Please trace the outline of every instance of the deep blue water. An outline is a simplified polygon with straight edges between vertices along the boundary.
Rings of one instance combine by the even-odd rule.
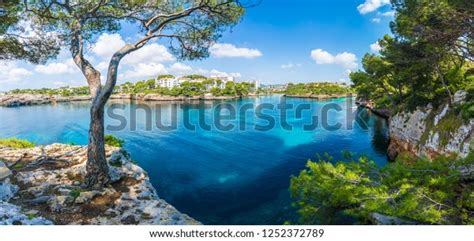
[[[243,124],[229,131],[221,131],[213,127],[210,131],[199,128],[193,131],[185,128],[183,118],[185,108],[201,108],[206,104],[216,105],[220,103],[229,103],[237,109],[245,104],[279,104],[282,96],[265,96],[240,100],[185,103],[178,103],[178,124],[176,130],[164,131],[158,129],[146,130],[146,115],[142,108],[137,111],[137,130],[131,130],[130,123],[124,130],[107,132],[125,140],[125,147],[136,161],[147,171],[160,196],[183,212],[206,224],[279,224],[296,218],[288,192],[290,177],[299,173],[304,167],[308,159],[317,160],[317,155],[327,153],[337,159],[342,157],[342,151],[348,151],[362,155],[366,155],[381,165],[386,164],[387,134],[388,130],[386,121],[373,115],[362,109],[358,109],[358,121],[367,123],[368,129],[354,122],[351,128],[346,128],[346,109],[355,110],[355,106],[346,104],[348,99],[339,99],[328,101],[320,101],[308,99],[286,98],[286,103],[295,105],[306,104],[311,108],[302,112],[301,118],[296,118],[294,110],[287,111],[287,121],[293,126],[293,130],[284,130],[281,126],[281,113],[278,109],[261,111],[276,119],[275,127],[267,131],[254,130],[255,124],[266,125],[267,121],[255,115],[255,108],[248,110],[244,116],[237,111],[235,120],[224,121],[225,124]],[[0,138],[16,136],[39,144],[47,144],[57,142],[65,143],[86,144],[89,118],[89,104],[84,102],[11,108],[0,107]],[[321,107],[334,102],[341,106],[343,111],[329,111],[328,124],[343,123],[345,128],[334,130],[328,130],[320,127],[316,130],[308,131],[303,130],[302,126],[309,123],[311,116],[321,116]],[[167,102],[146,103],[151,108],[157,103],[162,105],[162,118],[164,123],[170,123],[171,103]],[[115,110],[115,113],[123,113],[128,119],[132,108],[140,106],[136,103],[120,102],[125,104],[125,110]],[[204,112],[203,119],[211,124],[214,117],[212,110],[208,109]],[[199,118],[198,110],[190,110],[188,116],[194,124]],[[118,125],[117,120],[106,117],[106,125]],[[154,124],[156,110],[151,117]],[[247,128],[243,131],[238,128],[243,126]]]

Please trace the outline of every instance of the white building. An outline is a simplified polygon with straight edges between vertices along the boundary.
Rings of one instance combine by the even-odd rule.
[[[158,87],[171,88],[180,86],[183,82],[198,82],[198,83],[202,82],[206,80],[205,78],[191,79],[187,77],[171,78],[172,77],[160,78],[158,76],[155,80],[155,84],[157,88]],[[209,86],[209,89],[213,87],[221,88],[221,89],[225,88],[226,84],[231,81],[234,82],[234,77],[228,76],[211,76],[210,79],[220,80],[220,83],[215,82],[213,86]]]
[[[215,79],[221,80],[221,83],[219,84],[216,83],[214,86],[215,87],[221,88],[221,89],[225,88],[226,84],[229,82],[235,82],[235,78],[232,76],[225,76],[211,75],[210,78]]]
[[[158,76],[155,80],[155,85],[158,87],[171,88],[179,86],[183,81],[177,78],[158,78]]]
[[[254,82],[254,86],[255,90],[257,90],[261,88],[261,81],[259,80],[255,80]]]

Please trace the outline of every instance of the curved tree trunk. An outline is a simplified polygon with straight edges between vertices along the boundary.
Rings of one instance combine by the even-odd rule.
[[[107,81],[103,87],[100,86],[100,75],[91,78],[96,79],[90,82],[97,83],[90,86],[92,95],[92,104],[90,112],[91,117],[89,130],[88,157],[86,168],[87,174],[84,183],[86,187],[94,189],[99,189],[108,184],[110,180],[108,171],[109,169],[105,153],[104,128],[104,111],[105,105],[113,91],[116,83],[118,66],[120,61],[124,54],[119,50],[111,59],[107,74]],[[96,86],[99,91],[94,91],[93,86]],[[128,51],[128,47],[123,49]]]
[[[89,137],[86,169],[87,173],[84,182],[85,188],[99,189],[107,185],[110,181],[109,174],[109,169],[105,153],[104,128],[104,111],[105,105],[112,93],[116,83],[118,66],[122,58],[126,55],[144,46],[154,35],[148,35],[134,45],[127,44],[115,53],[110,60],[107,72],[107,79],[105,84],[102,88],[100,77],[100,72],[95,69],[84,57],[83,52],[83,48],[82,23],[76,22],[73,29],[70,49],[74,61],[79,68],[87,80],[92,100],[92,105],[90,111],[91,121],[90,119]]]
[[[108,166],[105,153],[104,132],[104,105],[102,105],[96,101],[94,101],[90,110],[90,114],[91,118],[90,122],[89,135],[88,151],[87,156],[88,157],[86,167],[87,172],[85,180],[85,187],[96,189],[101,188],[106,185],[109,181]]]

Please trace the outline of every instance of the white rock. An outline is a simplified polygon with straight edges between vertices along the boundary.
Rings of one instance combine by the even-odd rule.
[[[454,95],[454,104],[462,104],[465,100],[467,96],[467,92],[463,90],[461,90],[457,91]]]
[[[109,166],[111,180],[121,182],[121,178],[126,178],[123,183],[117,183],[109,187],[96,191],[78,190],[73,193],[70,191],[78,188],[78,181],[83,179],[86,173],[86,147],[74,146],[59,144],[53,144],[47,146],[17,150],[0,149],[0,158],[12,162],[18,159],[19,155],[27,154],[29,160],[37,160],[43,155],[53,158],[57,158],[68,164],[61,168],[41,168],[41,165],[34,169],[16,172],[15,177],[22,188],[20,192],[32,196],[31,200],[20,200],[22,207],[33,207],[37,204],[47,204],[50,212],[57,212],[52,217],[57,217],[63,212],[74,213],[82,211],[81,206],[93,202],[108,208],[107,212],[99,213],[93,218],[86,217],[85,219],[78,213],[76,220],[68,220],[69,224],[195,224],[199,224],[199,222],[180,212],[163,200],[159,198],[146,173],[142,168],[132,163],[129,158],[118,148],[106,146],[106,153],[109,162],[122,163],[118,166]],[[29,224],[22,221],[21,224]],[[34,214],[30,213],[30,218]],[[13,222],[9,219],[8,223]]]
[[[2,180],[10,176],[12,173],[9,169],[5,164],[4,162],[0,161],[0,180]]]
[[[431,111],[434,111],[430,108],[418,108],[411,113],[407,112],[401,112],[394,116],[390,120],[390,137],[393,141],[393,143],[401,143],[398,148],[390,146],[389,149],[400,149],[412,152],[419,156],[425,155],[429,156],[434,153],[445,154],[443,155],[455,154],[464,159],[474,147],[471,143],[473,143],[474,119],[472,119],[468,122],[463,124],[450,134],[450,137],[446,145],[442,145],[441,140],[441,136],[447,134],[435,132],[437,124],[451,111],[449,105],[444,105],[441,111],[434,114],[434,119],[430,120],[427,119]],[[429,121],[433,122],[435,128],[428,130],[425,129]],[[427,135],[424,144],[420,140],[426,130],[430,132],[425,134]]]
[[[442,111],[437,115],[435,116],[434,121],[434,122],[435,127],[444,116],[445,116],[449,109],[449,105],[446,104]]]
[[[19,187],[10,183],[9,179],[6,179],[4,182],[0,183],[0,201],[8,201],[13,197],[15,196],[19,189]]]
[[[29,217],[22,213],[20,207],[6,202],[0,201],[0,225],[11,225],[15,224],[30,225],[52,225],[53,222],[43,217],[37,217],[30,213],[30,217]]]

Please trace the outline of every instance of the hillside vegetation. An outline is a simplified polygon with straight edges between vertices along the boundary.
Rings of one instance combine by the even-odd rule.
[[[304,83],[294,84],[290,83],[287,87],[285,94],[290,95],[302,95],[300,96],[309,95],[343,95],[348,94],[352,92],[351,88],[343,85],[332,83]]]

